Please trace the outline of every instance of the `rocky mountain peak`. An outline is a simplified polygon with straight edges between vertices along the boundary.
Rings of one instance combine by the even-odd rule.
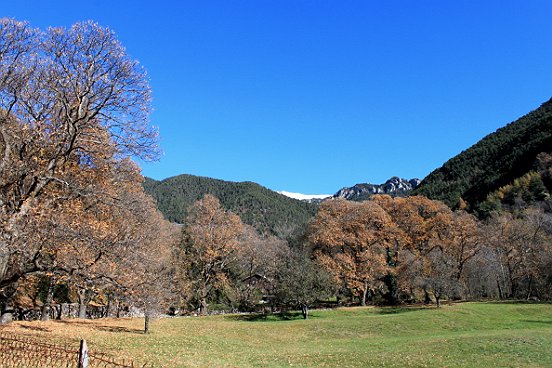
[[[406,196],[414,189],[420,185],[421,180],[417,178],[408,180],[394,176],[382,184],[371,184],[365,183],[357,184],[352,187],[345,187],[338,191],[333,197],[336,198],[343,198],[348,200],[359,201],[368,199],[371,195],[378,194],[386,194],[394,196]]]

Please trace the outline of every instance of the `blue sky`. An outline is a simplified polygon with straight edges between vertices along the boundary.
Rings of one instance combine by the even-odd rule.
[[[499,0],[479,1],[406,0],[402,1],[321,0],[117,1],[21,1],[3,2],[1,15],[29,21],[34,27],[69,26],[77,21],[91,19],[114,30],[129,53],[148,69],[154,96],[152,123],[159,127],[164,155],[159,162],[142,164],[144,175],[159,179],[185,173],[236,181],[254,181],[274,190],[308,193],[333,193],[342,187],[362,182],[381,183],[392,176],[421,178],[486,135],[534,109],[552,96],[552,28],[550,24],[551,0],[516,1]]]

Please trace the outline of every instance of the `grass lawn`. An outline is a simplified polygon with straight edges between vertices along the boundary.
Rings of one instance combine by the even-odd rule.
[[[313,311],[309,320],[303,321],[299,315],[286,319],[270,316],[266,319],[249,316],[224,316],[159,319],[152,323],[152,334],[142,334],[143,319],[106,319],[91,321],[70,320],[45,322],[16,322],[2,329],[78,346],[79,338],[87,339],[92,350],[103,351],[112,355],[131,357],[140,362],[152,362],[155,366],[176,367],[279,367],[288,366],[313,367],[552,367],[552,304],[520,303],[463,303],[434,308],[346,308],[334,310]]]

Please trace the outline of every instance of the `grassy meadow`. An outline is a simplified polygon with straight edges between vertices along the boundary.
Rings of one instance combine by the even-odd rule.
[[[2,329],[61,343],[77,345],[80,338],[87,338],[91,350],[102,351],[112,355],[133,358],[138,362],[150,362],[156,366],[173,367],[281,367],[286,366],[311,367],[552,367],[552,304],[520,303],[463,303],[444,306],[440,309],[425,307],[378,308],[374,307],[313,311],[310,319],[306,321],[294,314],[278,317],[269,317],[228,315],[223,316],[157,319],[153,322],[151,334],[142,334],[143,319],[105,319],[90,321],[68,320],[44,322],[16,322]]]

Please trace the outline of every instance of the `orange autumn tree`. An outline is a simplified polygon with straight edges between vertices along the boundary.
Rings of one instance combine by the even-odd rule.
[[[150,197],[145,194],[141,184],[143,180],[136,166],[129,161],[111,165],[99,164],[91,168],[80,167],[74,179],[89,184],[86,192],[79,196],[59,201],[41,216],[33,216],[28,230],[34,235],[32,248],[28,245],[27,250],[33,250],[32,256],[35,266],[34,273],[40,273],[55,281],[61,281],[74,290],[80,304],[79,317],[85,318],[87,305],[94,298],[107,304],[124,300],[143,305],[146,297],[150,306],[158,304],[145,291],[150,290],[149,294],[156,294],[156,286],[163,281],[162,289],[167,289],[165,280],[160,279],[164,265],[169,265],[170,246],[175,243],[170,238],[170,229]],[[45,304],[43,318],[48,318],[48,308]],[[47,294],[46,302],[51,303],[51,295]]]
[[[416,289],[422,289],[426,301],[430,301],[429,293],[433,294],[438,304],[443,294],[447,292],[449,285],[451,265],[449,260],[445,253],[448,249],[450,227],[452,223],[452,211],[441,202],[433,201],[421,196],[398,198],[393,198],[381,196],[376,196],[373,200],[381,204],[392,218],[397,230],[398,236],[394,238],[395,246],[393,255],[394,261],[394,273],[397,278],[398,288],[414,297]]]
[[[393,243],[390,254],[392,259],[393,273],[397,277],[398,286],[403,292],[413,295],[416,289],[421,289],[429,300],[428,292],[432,293],[438,304],[443,295],[460,295],[462,291],[461,279],[467,262],[473,259],[478,252],[480,236],[478,223],[474,217],[462,211],[454,212],[443,203],[420,196],[397,198],[392,198],[388,196],[374,196],[371,200],[379,204],[392,218],[394,230],[392,235]]]
[[[244,231],[244,226],[240,218],[235,214],[222,208],[218,199],[211,195],[206,195],[190,207],[183,232],[182,249],[182,279],[186,283],[185,287],[190,293],[190,302],[196,306],[200,314],[207,314],[209,303],[216,292],[223,292],[231,286],[231,279],[228,274],[229,268],[238,261],[240,239]]]
[[[462,278],[466,264],[477,255],[480,236],[477,222],[472,216],[462,212],[454,212],[442,203],[419,196],[395,198],[385,195],[376,195],[367,201],[358,203],[341,200],[333,200],[322,204],[310,227],[310,241],[314,246],[317,260],[331,272],[335,279],[360,296],[361,304],[365,304],[367,294],[378,288],[389,303],[398,303],[402,297],[416,298],[417,291],[422,291],[429,302],[431,294],[437,303],[445,296],[460,296],[462,291]]]
[[[450,246],[447,250],[448,255],[454,260],[455,268],[455,276],[456,280],[461,280],[464,275],[465,266],[469,262],[477,255],[480,249],[481,240],[484,236],[481,227],[474,216],[462,211],[454,213],[450,234],[450,238],[451,242]]]
[[[352,202],[340,199],[336,199],[322,203],[318,212],[310,224],[309,233],[309,240],[314,247],[316,260],[327,269],[337,282],[345,285],[356,295],[360,297],[361,306],[365,304],[369,292],[373,293],[382,284],[381,280],[387,272],[386,248],[390,240],[387,231],[391,224],[391,220],[388,214],[378,205],[374,202]]]

